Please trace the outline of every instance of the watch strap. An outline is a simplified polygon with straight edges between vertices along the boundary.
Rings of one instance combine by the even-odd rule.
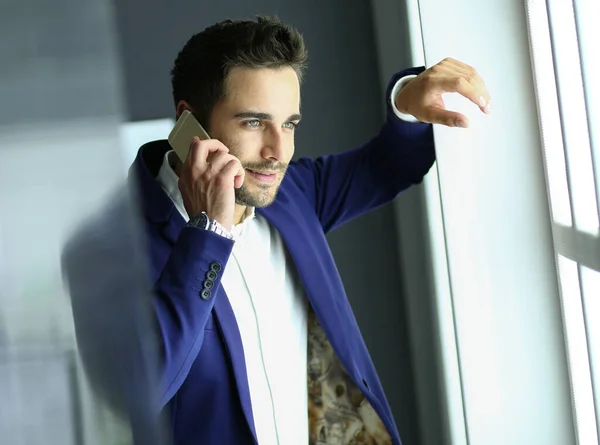
[[[215,220],[210,218],[205,212],[201,212],[201,213],[192,217],[188,223],[188,225],[210,231],[224,237],[228,239],[234,239],[233,234],[223,227],[219,222]]]

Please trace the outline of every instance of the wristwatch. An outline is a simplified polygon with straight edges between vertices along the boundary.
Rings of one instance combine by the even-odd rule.
[[[217,221],[209,217],[204,211],[198,214],[191,217],[188,223],[188,226],[196,227],[213,232],[228,239],[234,239],[234,236]]]

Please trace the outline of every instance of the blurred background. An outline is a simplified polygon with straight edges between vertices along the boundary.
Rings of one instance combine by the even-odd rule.
[[[130,444],[130,421],[111,411],[89,386],[75,343],[70,299],[61,273],[60,252],[81,224],[106,213],[118,195],[123,206],[108,229],[131,235],[136,232],[135,200],[123,193],[127,170],[142,142],[165,138],[174,124],[169,72],[178,51],[191,35],[224,18],[249,18],[259,14],[277,15],[303,32],[311,58],[302,96],[303,125],[297,135],[297,156],[313,156],[346,150],[372,138],[384,120],[386,84],[393,73],[410,66],[433,65],[449,55],[474,65],[486,80],[494,101],[494,118],[481,117],[461,99],[449,96],[447,104],[469,115],[474,128],[466,131],[435,128],[438,162],[424,183],[403,194],[397,201],[335,231],[328,238],[350,299],[405,444],[598,444],[600,389],[600,249],[598,216],[600,91],[590,80],[600,75],[599,53],[590,49],[595,33],[589,17],[600,17],[595,0],[504,0],[443,2],[438,0],[343,0],[284,2],[279,0],[163,1],[54,0],[2,0],[0,7],[0,441],[11,445]],[[117,264],[144,264],[133,240],[110,252]],[[143,292],[143,269],[135,268],[126,285],[131,292]],[[147,336],[143,323],[132,335]]]

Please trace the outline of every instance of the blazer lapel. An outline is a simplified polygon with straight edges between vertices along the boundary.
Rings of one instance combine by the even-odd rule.
[[[243,411],[256,443],[257,439],[253,416],[244,354],[242,342],[240,334],[234,314],[224,289],[221,286],[219,293],[216,297],[214,309],[224,341],[233,369],[241,405]]]

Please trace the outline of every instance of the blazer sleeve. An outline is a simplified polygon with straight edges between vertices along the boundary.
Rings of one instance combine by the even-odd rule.
[[[233,249],[233,242],[214,233],[191,227],[183,227],[162,269],[154,276],[154,269],[149,266],[146,245],[148,241],[143,222],[135,216],[128,199],[119,199],[82,225],[69,239],[63,248],[61,258],[63,274],[70,295],[79,354],[91,385],[99,396],[114,410],[130,419],[136,419],[135,432],[151,438],[134,443],[166,443],[158,440],[157,415],[178,389],[189,371],[203,343],[204,329],[210,316],[225,266]]]
[[[161,361],[161,383],[160,407],[165,406],[181,386],[198,355],[204,339],[204,330],[213,308],[221,285],[222,274],[233,249],[233,241],[212,232],[192,227],[185,227],[181,231],[166,263],[154,285],[154,294],[153,303],[162,340]]]
[[[398,118],[393,111],[391,100],[391,90],[398,80],[406,75],[417,74],[425,68],[408,69],[395,75],[389,84],[386,93],[387,112],[386,120],[377,136],[361,146],[339,154],[323,156],[316,159],[302,158],[290,165],[288,173],[314,207],[323,228],[326,233],[351,220],[394,199],[400,192],[415,184],[420,183],[435,161],[433,130],[431,124],[406,122]]]

